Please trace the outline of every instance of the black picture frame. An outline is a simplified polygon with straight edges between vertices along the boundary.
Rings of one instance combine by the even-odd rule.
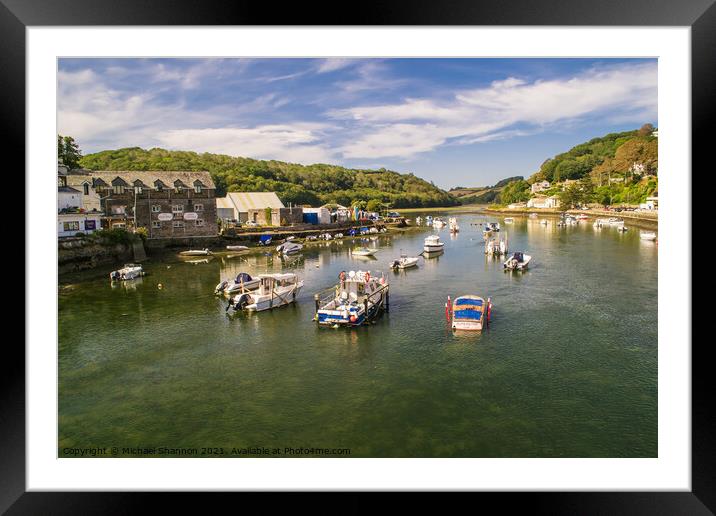
[[[422,0],[386,2],[369,1],[339,9],[337,4],[269,3],[237,1],[225,4],[213,1],[172,0],[0,0],[0,116],[6,148],[13,149],[24,171],[25,139],[25,29],[30,26],[157,25],[457,25],[636,26],[691,26],[692,74],[692,169],[713,167],[707,160],[709,127],[714,121],[716,82],[716,0],[634,0],[627,2],[620,0],[513,0],[509,2],[480,2],[461,0],[448,3]],[[714,472],[716,421],[710,393],[714,391],[714,379],[707,356],[708,342],[692,344],[692,492],[484,493],[478,497],[499,504],[501,509],[529,508],[529,513],[610,514],[713,514],[716,509],[716,476]],[[0,510],[9,514],[37,514],[128,513],[142,510],[151,498],[159,498],[165,511],[175,504],[186,508],[185,494],[150,494],[54,492],[25,492],[25,352],[17,343],[6,339],[0,374]],[[370,508],[374,503],[353,500],[344,509]],[[679,322],[690,339],[692,320]]]

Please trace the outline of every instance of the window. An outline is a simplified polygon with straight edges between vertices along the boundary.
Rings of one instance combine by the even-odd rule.
[[[175,193],[181,193],[181,187],[179,186],[175,186]]]
[[[202,219],[198,219],[195,221],[195,225],[198,226],[204,226],[204,220]]]
[[[135,186],[134,189],[135,194],[141,194],[142,192],[142,187],[140,186]]]
[[[154,213],[159,213],[161,210],[161,205],[160,205],[154,204],[156,205],[152,205],[151,210]]]
[[[184,228],[184,222],[180,220],[177,220],[173,221],[173,228]]]
[[[113,186],[113,193],[116,194],[123,194],[124,192],[124,186],[120,185],[117,185]]]
[[[201,186],[197,184],[196,186],[195,184],[195,189],[194,189],[196,193],[201,193]]]
[[[172,212],[175,213],[182,213],[183,211],[183,205],[172,205]]]
[[[194,211],[196,212],[203,211],[203,204],[195,204],[194,207]]]
[[[126,206],[124,205],[116,205],[111,207],[111,212],[112,214],[121,215],[126,213]]]
[[[158,192],[162,192],[163,188],[163,185],[160,183],[156,183],[156,188]]]
[[[79,221],[71,221],[69,222],[64,222],[63,225],[63,230],[66,231],[79,231]]]
[[[89,195],[89,185],[88,183],[84,183],[83,186],[83,192],[85,196]]]
[[[126,228],[126,224],[122,222],[116,222],[112,224],[112,228],[115,228],[122,229]]]
[[[160,229],[161,227],[161,221],[152,221],[152,228],[155,229]]]

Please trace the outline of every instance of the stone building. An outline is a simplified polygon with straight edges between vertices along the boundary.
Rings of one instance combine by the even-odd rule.
[[[148,238],[214,237],[218,234],[215,186],[208,172],[204,171],[96,171],[91,173],[92,179],[92,186],[99,196],[104,216],[104,226],[111,228],[146,228]]]

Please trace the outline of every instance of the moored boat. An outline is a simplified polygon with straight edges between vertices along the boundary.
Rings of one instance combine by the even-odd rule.
[[[410,257],[404,254],[401,254],[400,258],[394,260],[390,263],[390,267],[395,270],[396,269],[405,269],[409,268],[416,267],[419,259],[418,257]]]
[[[342,271],[339,275],[339,282],[336,286],[321,293],[315,294],[316,312],[314,319],[320,326],[358,326],[374,320],[388,309],[389,295],[389,286],[386,277],[372,277],[369,271],[360,271]]]
[[[248,273],[242,272],[237,275],[233,280],[225,280],[219,283],[215,288],[214,294],[218,295],[222,294],[230,296],[239,293],[247,292],[258,288],[260,281],[251,277]]]
[[[118,281],[122,281],[131,280],[142,276],[145,274],[141,265],[135,264],[129,263],[131,264],[125,264],[124,267],[118,270],[113,271],[109,274],[111,282]]]
[[[372,256],[375,254],[376,250],[367,248],[368,247],[360,247],[352,250],[351,253],[356,256],[360,256],[364,257],[368,256]]]
[[[259,284],[255,290],[238,294],[232,297],[226,310],[232,309],[236,311],[242,310],[247,311],[264,311],[293,303],[298,295],[303,285],[303,281],[294,273],[279,273],[275,274],[262,274],[258,276]]]
[[[457,222],[457,218],[455,217],[450,217],[449,220],[449,230],[451,233],[455,233],[459,232],[459,226]]]
[[[652,241],[656,240],[657,236],[656,232],[642,231],[640,233],[640,239],[644,240],[648,240]]]
[[[276,252],[280,253],[284,255],[288,255],[298,253],[303,247],[303,245],[295,242],[288,241],[281,244],[276,247]]]
[[[180,252],[179,255],[184,256],[203,256],[212,255],[211,251],[207,248],[200,250],[189,250]]]
[[[424,252],[429,253],[442,251],[444,248],[444,243],[440,241],[440,237],[437,235],[430,235],[424,239]]]
[[[504,220],[505,223],[508,224],[512,224],[514,222],[514,218],[510,217],[506,217]]]
[[[485,328],[488,324],[491,316],[492,306],[491,299],[484,300],[482,297],[475,295],[464,295],[456,298],[452,303],[449,297],[446,306],[446,315],[450,318],[452,330],[458,330],[479,331]]]
[[[436,229],[442,229],[446,224],[443,220],[439,218],[435,218],[432,222],[432,227]]]
[[[249,250],[249,247],[241,245],[228,245],[227,244],[226,249],[232,251],[244,251]]]
[[[527,269],[529,263],[532,257],[528,255],[523,252],[514,252],[503,264],[504,270],[516,270],[521,271]]]

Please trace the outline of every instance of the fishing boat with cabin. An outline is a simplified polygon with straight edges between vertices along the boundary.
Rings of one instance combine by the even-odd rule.
[[[247,311],[263,311],[294,303],[303,285],[303,281],[294,273],[278,273],[274,274],[262,274],[258,276],[259,285],[256,290],[235,295],[230,299],[229,304],[226,310],[232,309],[236,311],[242,310]]]
[[[487,327],[491,317],[492,305],[490,297],[485,301],[482,297],[475,295],[465,295],[457,297],[452,302],[449,296],[445,306],[446,312],[446,317],[451,324],[453,330],[480,331]]]
[[[424,247],[423,249],[425,253],[432,253],[439,252],[443,251],[444,247],[444,242],[441,242],[439,235],[430,235],[424,239]]]
[[[372,322],[381,316],[383,312],[389,310],[389,285],[387,279],[382,274],[379,278],[371,276],[370,271],[342,271],[339,275],[339,283],[334,287],[318,293],[314,296],[316,311],[314,319],[320,326],[358,326]]]

